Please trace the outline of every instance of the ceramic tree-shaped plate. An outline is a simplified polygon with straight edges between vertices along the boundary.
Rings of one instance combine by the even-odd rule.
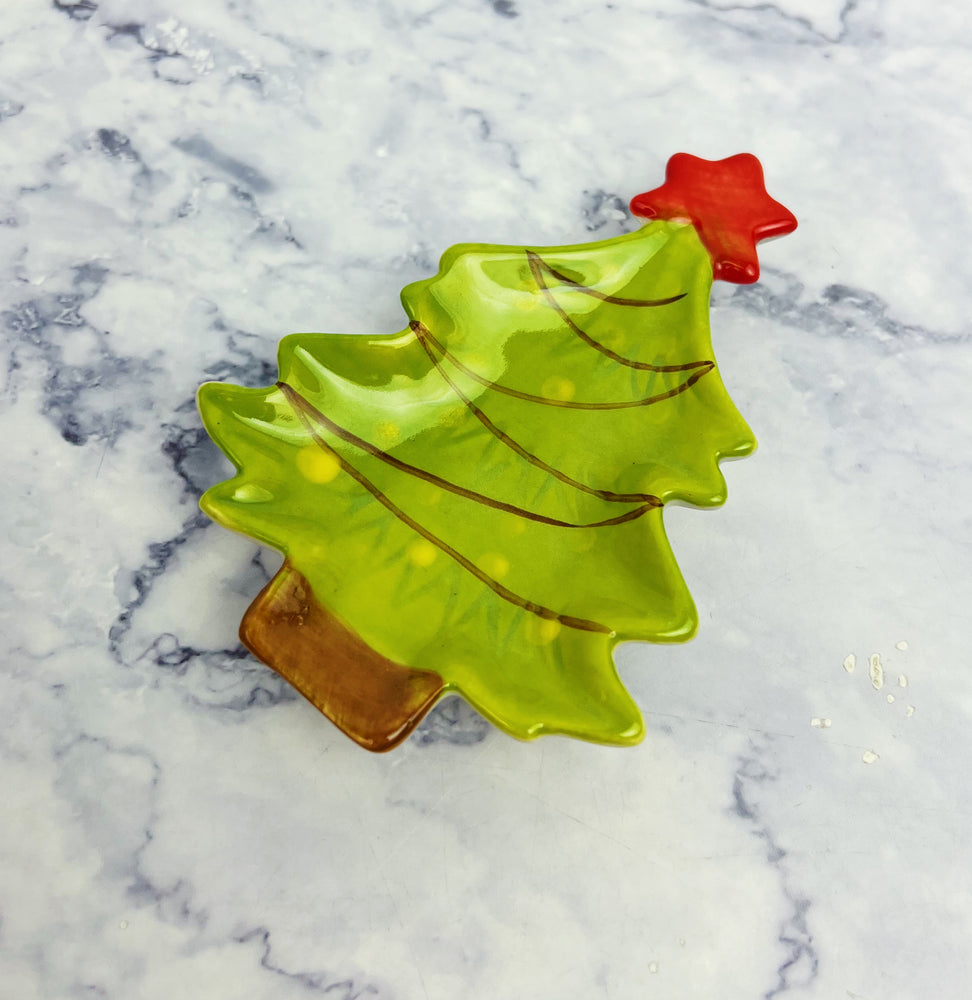
[[[208,382],[198,392],[205,427],[238,471],[203,495],[202,507],[215,521],[283,551],[286,562],[246,613],[240,631],[245,644],[363,747],[383,751],[403,740],[440,697],[457,692],[499,727],[521,739],[552,732],[610,744],[637,743],[643,732],[642,715],[616,675],[612,650],[622,640],[683,641],[695,633],[697,615],[663,530],[663,505],[675,499],[704,508],[723,503],[726,489],[719,460],[749,454],[756,441],[723,387],[708,334],[709,294],[713,277],[749,283],[758,277],[755,242],[793,230],[795,218],[765,193],[759,161],[746,154],[715,162],[680,154],[670,161],[665,185],[633,199],[632,211],[651,220],[635,233],[586,245],[542,248],[462,244],[446,251],[437,274],[402,290],[408,326],[393,335],[300,334],[281,341],[277,384],[259,390]]]

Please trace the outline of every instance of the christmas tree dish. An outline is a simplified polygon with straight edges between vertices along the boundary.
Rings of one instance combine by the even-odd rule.
[[[765,193],[760,163],[748,153],[713,162],[679,153],[669,161],[665,185],[632,200],[632,212],[652,220],[638,232],[601,242],[548,249],[462,244],[446,251],[437,274],[402,290],[408,328],[388,336],[303,334],[286,337],[279,347],[279,382],[263,390],[209,382],[199,389],[199,407],[208,432],[236,466],[237,475],[206,492],[201,507],[214,520],[284,552],[284,565],[246,612],[241,640],[360,745],[383,751],[402,741],[443,694],[458,693],[498,726],[519,739],[555,732],[609,744],[635,744],[644,732],[641,714],[616,675],[612,649],[624,640],[684,641],[696,631],[697,615],[664,533],[661,509],[672,499],[707,508],[726,499],[719,459],[751,453],[756,441],[723,388],[708,336],[709,293],[713,277],[741,283],[758,279],[755,242],[794,230],[796,219]]]

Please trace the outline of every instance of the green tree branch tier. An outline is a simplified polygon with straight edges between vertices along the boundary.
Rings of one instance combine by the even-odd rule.
[[[402,290],[409,326],[392,336],[301,334],[281,341],[278,383],[262,390],[208,382],[198,392],[205,427],[238,471],[202,496],[202,509],[216,521],[284,552],[285,564],[247,612],[240,631],[244,643],[362,746],[381,751],[400,743],[442,695],[457,692],[500,728],[521,739],[553,732],[608,744],[635,744],[643,734],[642,715],[616,676],[612,648],[622,640],[683,641],[695,633],[697,615],[663,530],[662,507],[672,499],[703,507],[720,505],[727,495],[719,460],[752,452],[756,441],[726,393],[713,357],[707,319],[714,257],[688,214],[656,220],[630,235],[588,245],[542,249],[465,244],[448,249],[435,276]]]

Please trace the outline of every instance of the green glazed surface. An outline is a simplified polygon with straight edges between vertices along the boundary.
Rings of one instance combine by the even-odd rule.
[[[405,287],[401,297],[411,325],[393,335],[299,334],[281,341],[278,386],[257,390],[210,382],[199,389],[199,404],[206,428],[239,471],[204,494],[201,507],[217,522],[283,551],[312,587],[315,599],[383,656],[407,666],[433,671],[499,727],[520,739],[556,732],[604,743],[629,744],[642,736],[642,715],[618,679],[611,652],[620,640],[683,641],[697,628],[696,612],[665,535],[661,505],[674,499],[706,508],[726,499],[719,459],[750,453],[756,442],[726,392],[714,363],[708,323],[712,265],[692,226],[660,220],[620,238],[579,246],[540,249],[464,244],[447,251],[436,276]]]

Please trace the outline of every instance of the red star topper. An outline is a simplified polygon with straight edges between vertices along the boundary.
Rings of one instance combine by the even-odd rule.
[[[755,245],[759,241],[793,232],[798,221],[785,207],[771,198],[766,191],[761,164],[755,156],[745,153],[712,162],[684,153],[677,153],[667,163],[665,184],[655,190],[635,196],[629,205],[633,214],[651,219],[689,218],[712,259],[714,279],[738,283],[752,283],[759,279],[759,265]]]

